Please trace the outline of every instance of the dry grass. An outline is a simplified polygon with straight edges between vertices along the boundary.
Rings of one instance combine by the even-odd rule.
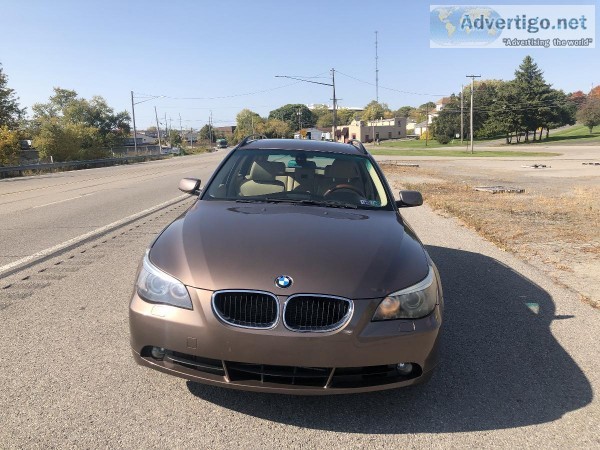
[[[415,170],[410,168],[383,164],[382,168],[391,180],[401,184],[403,188],[421,191],[426,203],[439,212],[456,217],[483,236],[500,247],[536,264],[556,278],[562,278],[567,275],[574,281],[569,285],[579,291],[590,292],[590,276],[593,282],[600,270],[600,228],[598,224],[600,213],[600,187],[573,187],[557,191],[556,189],[537,189],[537,193],[526,192],[521,194],[501,193],[497,194],[475,191],[474,187],[481,184],[481,178],[464,179],[436,171]],[[596,271],[596,275],[588,273],[591,269]]]

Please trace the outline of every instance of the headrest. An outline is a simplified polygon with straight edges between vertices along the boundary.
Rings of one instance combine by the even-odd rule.
[[[258,161],[254,161],[250,171],[250,179],[256,181],[274,181],[276,176],[285,175],[285,163],[281,162]]]
[[[326,176],[334,178],[342,178],[347,179],[360,177],[357,168],[356,163],[348,160],[342,159],[336,159],[331,165],[326,167],[325,174]]]

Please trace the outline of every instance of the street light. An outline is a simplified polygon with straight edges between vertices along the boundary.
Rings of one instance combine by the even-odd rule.
[[[337,129],[336,120],[336,107],[337,103],[335,87],[335,70],[333,67],[331,70],[332,79],[332,83],[326,83],[309,80],[299,77],[290,76],[284,75],[275,75],[275,77],[283,78],[287,78],[295,80],[304,82],[329,86],[333,88],[333,122],[334,140],[336,133]]]

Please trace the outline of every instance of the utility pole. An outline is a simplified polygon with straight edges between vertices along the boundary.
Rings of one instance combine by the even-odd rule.
[[[209,123],[209,145],[212,146],[213,138],[213,134],[212,115],[212,110],[210,110]]]
[[[297,112],[298,120],[299,130],[300,136],[301,134],[301,127],[302,129],[301,122],[301,109],[299,108]]]
[[[332,83],[326,83],[318,82],[297,77],[285,75],[275,75],[275,77],[282,78],[287,78],[304,82],[322,85],[329,86],[333,87],[333,99],[334,105],[333,103],[334,136],[337,128],[336,123],[336,107],[337,99],[335,93],[335,70],[331,68],[332,74]],[[300,114],[299,116],[299,122],[300,122]],[[301,129],[301,124],[299,123],[300,127]]]
[[[460,139],[461,145],[463,144],[464,128],[464,85],[461,85],[461,91],[460,95],[461,103],[461,122],[460,135]]]
[[[137,133],[136,126],[134,102],[134,98],[133,91],[131,91],[131,95],[132,113],[133,122],[134,136],[134,147],[135,153],[137,156]]]
[[[337,101],[335,87],[335,70],[333,67],[331,70],[332,75],[333,97],[333,139],[336,140],[337,128],[337,120],[336,115],[337,105]]]
[[[378,91],[378,71],[379,73],[378,66],[378,31],[375,31],[375,64],[376,84],[376,99],[377,103],[379,102]]]
[[[165,144],[167,143],[167,139],[169,139],[169,135],[168,131],[167,120],[166,111],[164,116],[165,130],[165,136],[164,141],[165,139]]]
[[[428,146],[428,134],[429,116],[429,112],[427,109],[426,114],[426,146]]]
[[[179,112],[180,131],[180,134],[183,135],[182,124],[181,114]]]
[[[154,107],[155,111],[155,115],[157,128],[159,144],[159,152],[162,152],[162,145],[161,138],[160,127],[158,119],[156,106]]]
[[[471,94],[470,115],[470,135],[471,149],[471,153],[473,153],[473,139],[474,141],[473,132],[473,107],[474,85],[474,79],[477,78],[481,77],[481,75],[468,75],[465,77],[471,78],[472,81],[471,86]]]

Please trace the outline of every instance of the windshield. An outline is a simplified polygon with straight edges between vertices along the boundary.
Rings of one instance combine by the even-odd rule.
[[[268,149],[260,150],[240,150],[233,154],[215,176],[202,198],[204,200],[228,200],[244,202],[285,202],[362,209],[391,209],[383,184],[371,161],[364,156],[322,152]]]

